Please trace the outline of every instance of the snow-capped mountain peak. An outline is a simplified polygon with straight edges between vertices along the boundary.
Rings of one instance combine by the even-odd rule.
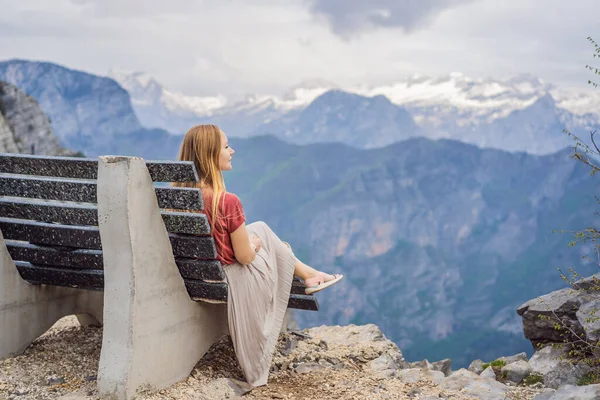
[[[330,82],[316,79],[299,83],[280,96],[251,94],[236,102],[230,102],[223,95],[209,96],[189,96],[165,88],[152,77],[146,73],[117,70],[110,73],[130,94],[139,119],[146,127],[160,127],[180,135],[196,123],[222,123],[233,136],[245,136],[259,130],[260,124],[269,124],[275,121],[294,120],[299,113],[330,90],[338,90],[366,97],[384,96],[393,104],[409,111],[416,124],[431,137],[454,137],[457,129],[472,131],[504,119],[516,112],[528,109],[537,115],[556,114],[562,119],[565,112],[572,114],[570,118],[576,126],[589,127],[600,124],[600,91],[559,89],[531,74],[521,74],[502,79],[482,78],[473,78],[457,71],[438,77],[414,75],[387,85],[342,87]]]
[[[280,106],[284,108],[290,108],[290,109],[307,106],[318,97],[330,90],[339,88],[339,86],[333,83],[328,81],[315,79],[315,80],[304,81],[299,84],[292,87],[283,95],[280,102]]]
[[[209,96],[191,96],[170,90],[164,87],[160,84],[151,76],[145,73],[136,71],[129,71],[121,69],[114,69],[109,72],[109,76],[119,82],[123,88],[127,90],[130,94],[132,101],[138,112],[140,107],[151,108],[149,114],[163,114],[167,110],[177,115],[191,117],[195,116],[200,117],[210,116],[214,111],[222,108],[227,105],[227,99],[223,95]],[[140,119],[144,124],[148,124],[146,117],[139,115]]]
[[[506,116],[515,110],[528,107],[549,91],[551,87],[540,80],[530,75],[515,76],[504,80],[480,79],[475,79],[468,77],[461,73],[454,72],[446,76],[435,78],[416,75],[390,85],[374,87],[361,87],[356,89],[357,93],[371,96],[380,94],[386,96],[395,104],[404,106],[414,111],[416,120],[423,123],[428,119],[437,119],[442,116],[453,114],[459,117],[458,124],[463,125],[477,123],[484,121],[489,122]],[[424,109],[435,109],[435,115],[428,116]]]

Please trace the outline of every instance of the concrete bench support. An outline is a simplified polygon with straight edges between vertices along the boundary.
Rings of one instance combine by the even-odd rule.
[[[102,320],[103,306],[103,293],[72,288],[29,284],[21,278],[14,263],[7,250],[2,233],[0,231],[0,359],[20,354],[37,338],[53,325],[57,320],[65,316],[75,314],[83,324],[100,324]]]
[[[134,157],[106,157],[99,158],[98,181],[98,217],[104,257],[104,293],[105,297],[103,341],[98,376],[99,394],[122,400],[132,399],[139,388],[149,387],[160,389],[186,378],[202,356],[220,335],[227,332],[226,306],[191,301],[175,262],[167,232],[160,214],[153,184],[144,160]]]

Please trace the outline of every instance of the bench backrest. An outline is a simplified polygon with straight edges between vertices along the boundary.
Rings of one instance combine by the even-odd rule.
[[[22,278],[33,284],[77,287],[83,289],[102,290],[104,286],[102,247],[98,225],[96,186],[98,160],[72,157],[38,156],[0,153],[0,226],[9,252]],[[175,261],[191,298],[198,301],[227,302],[227,287],[223,270],[218,260],[214,241],[210,234],[210,226],[204,214],[190,211],[202,211],[204,207],[201,191],[195,188],[185,188],[165,185],[154,188],[162,218],[169,235]],[[199,181],[193,162],[176,161],[145,161],[152,181],[166,183]],[[318,310],[319,306],[315,297],[304,295],[304,283],[295,278],[288,307],[312,310]]]
[[[52,157],[11,154],[0,154],[0,229],[3,233],[8,250],[23,278],[30,283],[78,287],[84,289],[103,290],[103,269],[102,250],[99,232],[96,194],[97,160],[69,157]],[[226,301],[227,293],[222,266],[216,258],[216,250],[207,218],[203,213],[184,211],[199,211],[204,208],[200,189],[165,186],[156,188],[156,194],[163,221],[168,232],[176,262],[191,297],[196,300]],[[184,182],[197,181],[198,177],[192,162],[166,161],[146,161],[153,182]],[[170,209],[182,210],[183,212],[166,211]]]

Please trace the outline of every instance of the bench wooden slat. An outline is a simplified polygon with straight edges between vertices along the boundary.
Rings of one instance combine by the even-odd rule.
[[[48,200],[80,202],[87,203],[97,203],[97,188],[96,181],[86,180],[77,180],[57,178],[5,175],[0,175],[0,196],[32,198]],[[186,210],[203,210],[203,202],[201,191],[195,188],[163,187],[156,187],[155,191],[158,202],[159,208]]]
[[[87,225],[98,226],[98,221],[97,206],[89,204],[62,203],[62,204],[26,199],[14,199],[0,198],[0,215],[7,218],[28,219],[43,222],[51,222],[68,225]],[[210,235],[210,227],[206,215],[198,213],[161,211],[161,215],[168,232],[197,235]]]
[[[29,175],[47,176],[82,179],[97,179],[98,161],[94,159],[81,158],[75,157],[56,157],[28,155],[7,153],[0,153],[0,173],[5,173]],[[145,161],[153,181],[158,182],[198,182],[198,177],[193,162],[189,161]]]
[[[16,219],[0,218],[0,228],[5,239],[24,241],[46,245],[66,246],[66,247],[90,249],[101,249],[101,243],[98,227],[80,226],[72,226],[46,223]]]
[[[67,249],[34,245],[29,243],[6,240],[6,247],[13,260],[27,262],[38,265],[53,266],[57,268],[63,268],[65,267],[73,269],[90,269],[103,270],[103,259],[101,250],[81,249]]]
[[[305,291],[306,287],[303,281],[296,277],[294,277],[294,279],[292,283],[291,292],[293,294],[298,294],[305,295]]]
[[[225,276],[221,264],[218,260],[204,260],[186,259],[177,257],[175,260],[181,274],[183,278],[201,280],[208,280],[221,281],[225,279]]]
[[[57,286],[76,287],[80,289],[97,290],[103,290],[104,285],[103,270],[97,270],[43,267],[28,262],[18,261],[14,262],[22,278],[32,284],[43,284]],[[207,300],[225,302],[227,301],[227,284],[223,282],[205,282],[198,280],[184,279],[185,286],[191,299],[197,301]],[[319,307],[316,297],[307,295],[291,294],[288,303],[288,307],[293,308],[311,310],[317,311]]]
[[[96,191],[97,189],[95,181],[87,180],[73,180],[54,178],[5,175],[0,175],[0,196],[4,196],[34,198],[48,200],[71,201],[78,202],[97,203]]]
[[[317,299],[315,296],[309,295],[291,294],[288,303],[288,308],[302,309],[306,310],[317,311],[319,310],[319,304]]]
[[[213,237],[209,236],[204,237],[187,235],[169,234],[173,253],[177,257],[194,258],[204,260],[215,260],[217,257],[217,253]]]
[[[28,262],[18,261],[14,261],[17,269],[23,279],[31,283],[57,286],[76,287],[84,289],[99,290],[103,290],[104,284],[104,276],[102,270],[73,269],[64,268],[40,267]]]
[[[222,282],[214,283],[210,283],[199,280],[184,279],[186,288],[191,299],[195,301],[200,301],[204,299],[215,301],[227,302],[227,284]]]
[[[192,280],[185,280],[186,287],[191,298],[196,301],[209,300],[227,302],[227,292],[228,288],[225,283],[210,283]],[[319,311],[319,305],[315,296],[302,294],[291,294],[288,303],[288,307],[292,308],[316,311]]]
[[[34,245],[29,243],[6,240],[6,245],[11,258],[16,261],[23,261],[42,266],[52,266],[57,268],[90,269],[103,270],[103,258],[101,250],[79,249],[67,249]],[[223,281],[225,277],[220,262],[216,260],[201,260],[180,258],[178,256],[175,261],[183,278],[192,279]]]
[[[86,226],[74,226],[46,223],[15,219],[0,218],[0,227],[5,239],[24,241],[36,244],[63,246],[75,248],[101,250],[101,244],[99,228]],[[213,238],[209,236],[199,236],[170,234],[169,238],[173,249],[173,254],[176,256],[206,260],[214,260],[217,256]]]

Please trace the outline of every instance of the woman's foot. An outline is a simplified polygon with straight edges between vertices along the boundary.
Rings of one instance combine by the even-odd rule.
[[[304,280],[306,286],[305,293],[308,295],[315,293],[324,289],[340,281],[343,277],[343,275],[337,274],[332,275],[319,271],[314,276]]]

